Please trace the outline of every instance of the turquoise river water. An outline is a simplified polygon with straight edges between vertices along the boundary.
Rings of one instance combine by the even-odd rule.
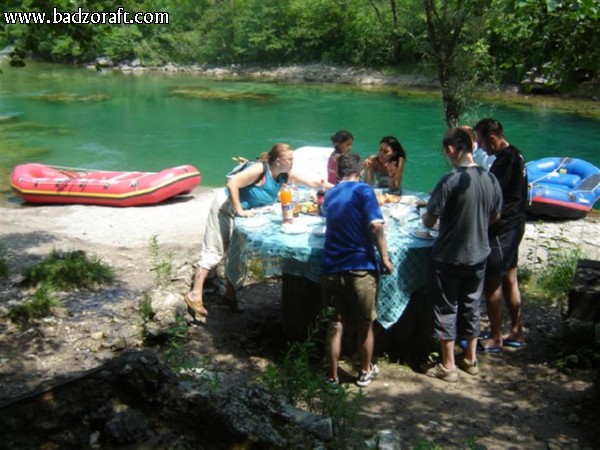
[[[24,147],[46,150],[34,161],[49,164],[97,169],[155,171],[182,164],[192,164],[201,171],[203,186],[224,185],[224,175],[234,164],[230,157],[240,155],[253,158],[276,142],[286,142],[297,148],[305,145],[330,146],[329,137],[338,129],[349,129],[355,136],[354,150],[363,156],[376,152],[380,138],[386,135],[395,135],[402,142],[407,154],[404,188],[428,191],[448,168],[440,152],[440,141],[445,129],[441,101],[436,98],[411,96],[377,90],[361,90],[340,86],[316,84],[288,84],[216,81],[189,74],[146,73],[140,75],[106,72],[64,66],[30,63],[25,68],[13,69],[4,62],[0,76],[0,117],[16,116],[22,127],[15,127],[9,138]],[[469,114],[473,121],[491,115],[503,123],[507,139],[521,149],[528,161],[548,156],[569,156],[582,158],[600,167],[600,125],[597,120],[547,110],[501,107],[483,104]],[[204,88],[236,94],[253,94],[260,98],[219,100],[188,97],[174,94],[174,90]],[[52,101],[57,94],[67,94],[72,101]],[[87,101],[86,96],[102,96],[102,101]]]

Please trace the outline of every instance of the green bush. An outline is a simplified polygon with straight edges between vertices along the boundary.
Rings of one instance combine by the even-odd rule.
[[[43,284],[49,284],[53,286],[57,289],[68,290],[75,288],[87,288],[99,284],[104,284],[112,282],[114,278],[114,273],[111,267],[103,263],[99,257],[95,256],[88,257],[84,251],[72,251],[64,253],[53,250],[49,256],[36,265],[28,268],[24,272],[24,284],[32,286]]]
[[[576,249],[560,250],[550,253],[547,267],[541,274],[538,279],[538,286],[549,296],[553,298],[567,298],[576,269],[581,252],[577,247]]]
[[[310,328],[308,338],[303,342],[295,342],[291,344],[280,366],[270,365],[265,374],[261,378],[271,392],[283,396],[292,405],[332,417],[336,428],[336,440],[333,444],[334,448],[351,448],[347,445],[357,440],[355,427],[358,416],[364,404],[364,394],[362,390],[354,392],[342,385],[333,388],[329,386],[323,373],[315,373],[313,368],[315,360],[322,360],[322,343],[319,338],[324,328],[329,322],[324,313],[315,320],[316,326]]]
[[[45,283],[40,286],[34,293],[32,297],[22,304],[17,306],[9,307],[8,316],[14,323],[26,324],[33,319],[45,317],[51,314],[52,308],[60,306],[60,302],[55,296],[54,288],[51,284]]]

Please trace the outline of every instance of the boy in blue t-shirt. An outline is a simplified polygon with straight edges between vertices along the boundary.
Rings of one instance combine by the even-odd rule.
[[[388,256],[383,225],[383,217],[373,189],[370,185],[360,181],[362,162],[359,155],[349,153],[338,157],[338,175],[341,181],[326,194],[323,207],[326,215],[326,229],[321,280],[324,303],[336,310],[328,336],[328,380],[333,384],[338,384],[338,364],[341,351],[342,335],[345,322],[350,319],[356,323],[357,337],[357,349],[360,359],[361,368],[356,381],[357,386],[366,387],[379,372],[377,366],[371,362],[374,341],[372,324],[376,317],[377,279],[378,272],[375,247],[381,256],[382,271],[389,274],[393,268]]]

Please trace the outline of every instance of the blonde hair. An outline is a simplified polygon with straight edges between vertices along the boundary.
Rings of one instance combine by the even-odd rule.
[[[293,151],[293,148],[289,144],[285,143],[275,143],[269,152],[264,152],[258,157],[258,161],[267,162],[272,165],[283,153],[289,151]]]

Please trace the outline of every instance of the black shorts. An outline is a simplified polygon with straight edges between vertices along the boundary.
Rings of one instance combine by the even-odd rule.
[[[525,224],[523,221],[519,226],[500,234],[496,236],[490,236],[490,241],[491,252],[487,260],[486,277],[499,277],[507,273],[509,269],[516,268],[518,261],[518,252],[519,246],[525,231]]]

